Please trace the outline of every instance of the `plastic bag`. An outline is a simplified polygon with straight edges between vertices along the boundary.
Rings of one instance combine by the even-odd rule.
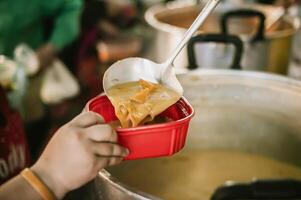
[[[79,84],[75,78],[62,62],[58,60],[56,60],[47,70],[45,74],[40,94],[42,101],[46,104],[56,104],[61,102],[67,99],[74,97],[79,94],[80,90]]]
[[[39,62],[37,57],[35,53],[28,45],[24,44],[19,44],[14,51],[14,58],[18,65],[25,69],[26,74],[29,76],[35,75],[39,70]]]
[[[19,110],[22,114],[23,108],[22,103],[23,99],[26,89],[26,84],[27,82],[25,70],[21,65],[18,65],[18,63],[4,56],[0,56],[0,85],[7,90],[8,98],[11,105],[14,109]]]

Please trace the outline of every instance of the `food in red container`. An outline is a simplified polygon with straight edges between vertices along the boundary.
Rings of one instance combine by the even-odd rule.
[[[107,90],[108,97],[113,105],[115,109],[115,113],[121,124],[121,127],[124,128],[137,127],[138,125],[142,125],[148,122],[153,121],[156,116],[175,103],[179,100],[181,96],[173,90],[162,85],[149,82],[142,80],[134,82],[129,82],[115,85]]]
[[[186,139],[189,123],[194,114],[194,110],[184,97],[180,98],[176,93],[172,98],[165,102],[161,99],[153,101],[154,104],[151,104],[153,110],[147,110],[142,112],[139,119],[132,119],[134,117],[124,118],[124,124],[126,128],[121,128],[122,124],[118,124],[118,117],[122,116],[119,112],[123,112],[120,110],[116,112],[114,107],[108,97],[104,95],[99,96],[91,100],[88,104],[88,109],[103,116],[106,122],[111,124],[116,130],[118,134],[119,143],[130,150],[130,155],[124,159],[129,160],[159,157],[172,155],[182,149],[184,146]],[[132,116],[139,115],[140,109],[146,109],[142,104],[146,102],[153,102],[148,99],[155,97],[148,92],[144,92],[145,88],[149,88],[149,90],[155,90],[158,85],[153,85],[143,81],[140,81],[140,85],[147,84],[138,89],[141,93],[133,92],[137,95],[128,95],[134,103],[134,108],[127,109],[127,112],[131,112],[134,109],[138,108],[138,112],[132,112]],[[115,101],[115,108],[118,103]],[[131,85],[136,85],[133,83],[128,83]],[[171,107],[168,103],[172,103]],[[170,91],[171,94],[174,94]]]

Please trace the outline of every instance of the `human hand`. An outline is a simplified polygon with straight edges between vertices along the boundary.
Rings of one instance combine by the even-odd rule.
[[[102,168],[120,163],[124,157],[128,155],[128,150],[122,147],[117,144],[117,134],[109,125],[103,124],[103,120],[102,117],[95,113],[82,111],[84,112],[65,125],[58,130],[50,141],[39,159],[31,169],[40,177],[56,196],[59,199],[63,198],[66,193],[79,187],[93,179]]]
[[[279,0],[275,3],[277,4],[284,7],[286,9],[290,8],[290,7],[298,2],[298,0]]]
[[[54,46],[51,44],[49,43],[42,46],[36,50],[36,54],[38,59],[40,68],[43,69],[49,66],[54,60],[56,56],[56,52]]]

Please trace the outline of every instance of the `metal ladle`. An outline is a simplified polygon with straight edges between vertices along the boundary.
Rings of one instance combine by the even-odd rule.
[[[163,63],[159,64],[144,58],[129,58],[121,60],[115,63],[105,72],[103,80],[103,87],[106,94],[108,89],[115,85],[128,82],[137,81],[140,79],[146,80],[155,83],[159,83],[170,88],[174,90],[181,95],[183,94],[183,89],[179,81],[177,80],[173,65],[174,60],[193,35],[203,23],[208,16],[213,10],[221,0],[209,0],[196,19],[188,30],[185,34],[183,38],[169,58]],[[161,45],[164,46],[164,43]]]

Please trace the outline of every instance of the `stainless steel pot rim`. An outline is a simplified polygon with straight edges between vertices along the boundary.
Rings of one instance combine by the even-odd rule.
[[[155,17],[156,13],[161,12],[159,11],[164,11],[166,8],[162,5],[156,5],[151,7],[146,11],[145,15],[145,19],[153,28],[158,29],[161,31],[168,33],[185,33],[185,28],[182,28],[168,24],[161,22]],[[195,6],[190,6],[191,8]]]
[[[196,69],[198,70],[193,70],[188,72],[187,74],[190,75],[195,75],[200,77],[204,76],[208,81],[208,77],[212,76],[212,78],[220,77],[224,77],[231,78],[234,80],[241,80],[242,78],[251,79],[255,82],[256,80],[269,81],[275,84],[287,87],[290,89],[295,90],[301,93],[301,81],[286,77],[286,76],[275,74],[263,72],[247,71],[235,70],[213,69]],[[180,74],[177,76],[185,76],[185,74]],[[190,83],[186,83],[187,85]]]
[[[186,29],[159,21],[155,16],[159,13],[168,9],[170,11],[176,10],[181,8],[177,6],[166,7],[163,5],[156,5],[151,7],[146,11],[145,15],[145,19],[152,28],[157,29],[163,32],[168,33],[181,34],[185,33]],[[269,39],[272,39],[282,37],[286,37],[292,35],[300,29],[300,27],[301,23],[299,18],[294,18],[290,16],[288,16],[287,18],[286,16],[286,21],[292,25],[294,29],[290,29],[278,31],[270,33],[265,36]],[[250,37],[247,37],[243,35],[242,34],[241,38],[244,42],[250,40]],[[184,7],[182,7],[182,9],[192,9],[196,6],[188,5]]]
[[[151,200],[149,199],[156,200],[161,200],[157,198],[148,194],[144,193],[140,191],[135,190],[135,189],[128,186],[120,182],[113,177],[111,175],[109,172],[103,169],[98,173],[98,177],[99,176],[111,185],[120,191],[124,192],[125,193],[129,196],[133,197],[133,199],[146,200]],[[141,194],[141,195],[139,194],[140,192]]]

